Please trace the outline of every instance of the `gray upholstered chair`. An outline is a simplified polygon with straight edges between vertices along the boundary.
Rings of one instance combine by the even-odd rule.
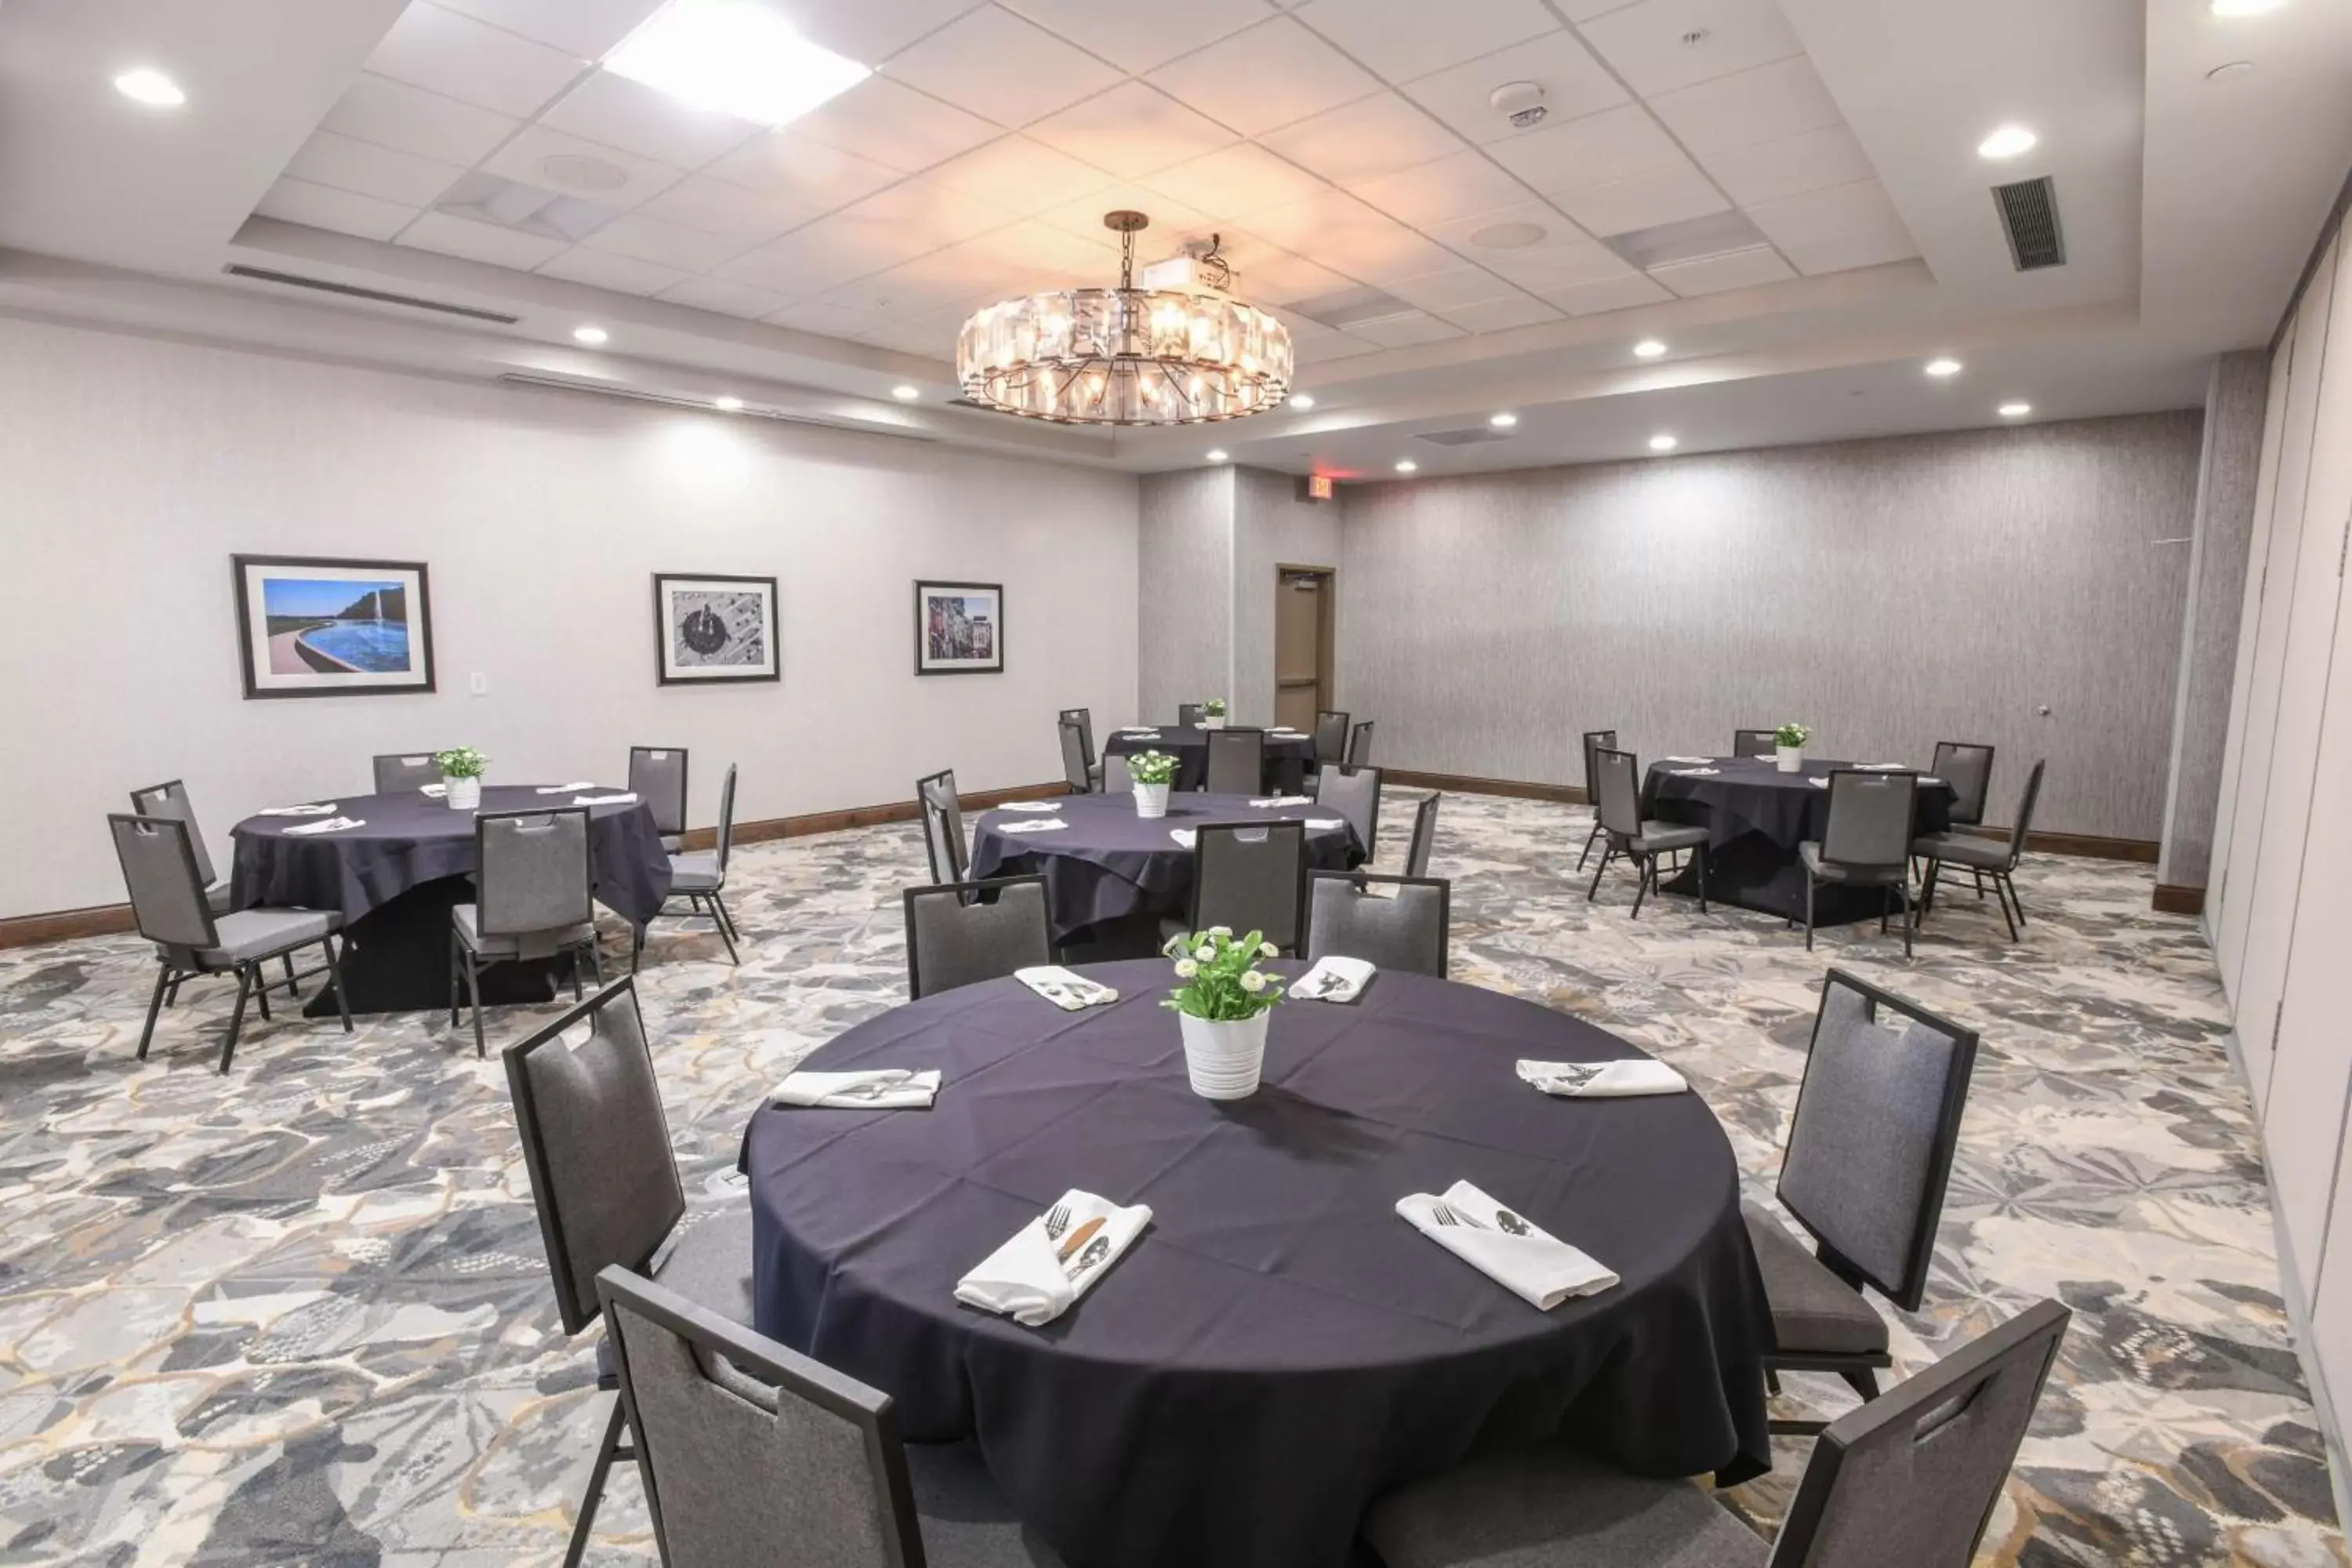
[[[905,889],[903,897],[910,999],[919,999],[940,991],[1013,974],[1017,969],[1053,963],[1050,900],[1043,876],[1026,875]]]
[[[1098,753],[1092,726],[1090,708],[1077,708],[1060,710],[1057,716],[1058,722],[1076,723],[1079,728],[1085,769],[1091,789],[1101,789],[1105,760]]]
[[[1416,806],[1404,864],[1404,874],[1409,877],[1425,877],[1428,873],[1428,867],[1433,847],[1435,826],[1442,795],[1433,792],[1422,799]]]
[[[436,752],[376,754],[373,759],[373,789],[375,794],[390,794],[416,789],[442,782],[436,758]]]
[[[1203,787],[1207,792],[1255,796],[1264,786],[1264,731],[1254,728],[1228,728],[1208,732]]]
[[[1133,780],[1128,759],[1125,755],[1108,755],[1101,760],[1101,787],[1104,793],[1113,794],[1132,793]]]
[[[1926,862],[1926,877],[1921,897],[1922,913],[1932,912],[1940,871],[1945,863],[1967,867],[1980,879],[1990,875],[2012,942],[2026,921],[2012,878],[2029,841],[2046,761],[2037,759],[2030,772],[2006,845],[1961,832],[1923,836],[1911,842],[1910,854]]]
[[[1327,764],[1318,771],[1316,801],[1318,807],[1337,814],[1353,827],[1367,863],[1375,858],[1382,774],[1378,768]]]
[[[1800,843],[1800,857],[1807,874],[1805,917],[1806,948],[1811,950],[1815,925],[1815,892],[1822,883],[1881,889],[1881,931],[1885,930],[1889,909],[1900,900],[1906,957],[1911,956],[1916,924],[1910,875],[1917,775],[1910,772],[1836,769],[1827,776],[1827,818],[1821,840]]]
[[[1775,756],[1777,750],[1776,729],[1736,729],[1732,754],[1736,758],[1769,758]]]
[[[1197,726],[1202,719],[1204,704],[1200,703],[1179,703],[1177,723],[1181,727]]]
[[[1939,741],[1936,746],[1929,773],[1947,782],[1956,794],[1948,818],[1955,826],[1975,826],[1982,824],[1996,748],[1988,744]]]
[[[264,1022],[271,1016],[260,965],[270,958],[287,959],[291,984],[290,954],[315,942],[326,955],[322,967],[306,972],[329,975],[346,1034],[352,1028],[333,940],[342,922],[339,911],[256,908],[216,916],[207,900],[189,823],[182,819],[112,813],[108,819],[139,933],[155,946],[159,969],[136,1056],[145,1060],[166,991],[175,994],[182,979],[235,972],[240,986],[220,1053],[219,1068],[225,1074],[233,1061],[248,998],[257,1000]]]
[[[745,1328],[626,1269],[614,1266],[597,1282],[660,1559],[669,1568],[732,1568],[782,1562],[835,1568],[1065,1568],[1061,1558],[1029,1532],[992,1484],[973,1444],[904,1446],[898,1435],[891,1397]]]
[[[969,863],[960,809],[960,799],[953,772],[950,768],[917,780],[919,808],[921,814],[929,868],[934,882],[948,883],[964,880]]]
[[[1303,956],[1311,961],[1336,954],[1366,960],[1380,967],[1445,978],[1450,942],[1450,883],[1441,879],[1318,870],[1308,874],[1306,942]]]
[[[688,753],[685,748],[631,746],[628,759],[627,789],[647,805],[665,851],[673,854],[682,850],[688,806]]]
[[[1344,764],[1351,769],[1370,766],[1372,760],[1375,721],[1364,721],[1354,723],[1350,731]]]
[[[1303,821],[1292,820],[1204,824],[1196,828],[1189,931],[1198,932],[1221,924],[1240,934],[1255,930],[1283,952],[1296,952],[1301,937],[1306,828]]]
[[[672,914],[667,904],[654,918],[708,919],[713,922],[732,963],[740,965],[737,940],[739,933],[723,896],[730,867],[738,768],[730,763],[722,781],[714,847],[709,850],[670,855],[670,897],[687,896],[690,909],[682,914]],[[638,931],[636,948],[641,952],[646,933]]]
[[[1812,1451],[1776,1540],[1768,1542],[1689,1482],[1637,1478],[1605,1467],[1560,1443],[1504,1449],[1389,1495],[1368,1513],[1362,1532],[1388,1568],[1957,1568],[1974,1561],[2058,1352],[2072,1313],[2057,1300],[2042,1300],[1826,1428]]]
[[[208,908],[216,915],[230,913],[232,890],[230,882],[219,879],[183,781],[176,779],[129,792],[133,812],[142,816],[175,819],[187,825],[189,841]],[[281,957],[289,994],[299,997],[299,982],[290,952]],[[179,982],[175,981],[166,989],[165,1005],[175,1005]]]
[[[1769,1373],[1799,1370],[1836,1373],[1866,1398],[1876,1393],[1875,1370],[1890,1365],[1886,1324],[1860,1291],[1869,1284],[1906,1312],[1921,1307],[1978,1045],[1977,1033],[1834,967],[1826,975],[1776,1191],[1780,1203],[1816,1242],[1811,1253],[1775,1217],[1751,1204],[1742,1211],[1765,1283],[1777,1342],[1766,1359]],[[1776,1431],[1817,1431],[1818,1424],[1785,1421]]]
[[[458,1024],[461,998],[470,1005],[478,1057],[487,1056],[479,972],[494,963],[571,956],[575,998],[581,992],[579,963],[583,952],[602,983],[593,916],[587,807],[569,807],[478,814],[476,818],[477,866],[474,879],[478,902],[460,903],[452,910],[449,951],[450,1024]]]
[[[752,1321],[752,1221],[742,1202],[689,1218],[633,980],[625,976],[502,1053],[527,1173],[562,1328],[574,1337],[594,1323],[603,1310],[596,1284],[599,1274],[614,1266],[650,1274],[666,1289],[736,1324]],[[587,1543],[610,1464],[631,1454],[623,1445],[625,1405],[614,1401],[564,1560],[568,1568],[578,1563]],[[620,1385],[607,1341],[598,1345],[598,1388],[616,1391]]]
[[[1598,816],[1598,751],[1618,749],[1618,732],[1612,729],[1584,732],[1581,738],[1584,765],[1583,781],[1587,801],[1595,806],[1595,816],[1577,865],[1577,870],[1580,873],[1594,844],[1603,837]]]
[[[1064,718],[1057,725],[1059,747],[1065,773],[1065,781],[1071,794],[1083,795],[1094,793],[1096,775],[1087,757],[1083,731],[1076,722]]]
[[[1349,714],[1343,710],[1318,710],[1313,732],[1314,760],[1318,767],[1343,763],[1349,736]]]
[[[1598,824],[1604,836],[1603,855],[1588,889],[1588,902],[1591,902],[1612,858],[1622,855],[1634,861],[1639,874],[1636,895],[1630,918],[1637,918],[1644,895],[1657,889],[1660,857],[1696,853],[1699,912],[1706,912],[1707,835],[1705,828],[1642,818],[1634,756],[1609,747],[1594,749],[1599,784]]]

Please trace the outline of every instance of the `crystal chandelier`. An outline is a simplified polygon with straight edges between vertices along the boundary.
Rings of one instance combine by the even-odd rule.
[[[1119,287],[1055,290],[1002,301],[976,312],[961,328],[958,347],[958,377],[969,400],[1006,413],[1065,423],[1139,426],[1179,425],[1234,418],[1271,410],[1285,400],[1292,376],[1293,353],[1287,331],[1273,315],[1218,292],[1138,289],[1133,282],[1134,237],[1150,220],[1138,211],[1107,213],[1103,223],[1122,237]],[[1202,266],[1213,281],[1231,276],[1213,252]]]

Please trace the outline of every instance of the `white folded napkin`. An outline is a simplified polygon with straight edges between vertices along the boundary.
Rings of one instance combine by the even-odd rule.
[[[256,815],[266,816],[320,816],[331,813],[338,809],[338,803],[324,803],[264,808]]]
[[[1119,993],[1115,989],[1082,976],[1059,965],[1040,965],[1016,970],[1014,977],[1032,990],[1065,1010],[1073,1011],[1118,1001]]]
[[[1149,1205],[1121,1206],[1090,1193],[1071,1189],[1047,1214],[1037,1216],[958,1281],[955,1299],[965,1305],[1006,1315],[1031,1328],[1048,1323],[1066,1311],[1108,1271],[1151,1220]],[[1102,1222],[1081,1239],[1081,1233],[1098,1220]]]
[[[1575,1098],[1616,1098],[1680,1093],[1688,1090],[1688,1083],[1679,1072],[1665,1064],[1651,1058],[1633,1058],[1601,1062],[1559,1062],[1522,1059],[1516,1064],[1518,1078],[1549,1094]]]
[[[1343,1003],[1355,1001],[1376,973],[1376,966],[1369,961],[1334,954],[1324,957],[1289,985],[1287,994],[1293,999],[1307,999]]]
[[[1668,756],[1661,759],[1665,762],[1690,764],[1702,764],[1711,763],[1713,758],[1703,756]]]
[[[1919,787],[1926,788],[1944,785],[1946,781],[1937,776],[1922,774],[1918,777],[1916,782]]]
[[[1907,765],[1901,763],[1868,763],[1853,764],[1860,771],[1903,771]]]
[[[1155,740],[1162,738],[1160,732],[1155,729],[1131,729],[1119,731],[1124,738],[1141,740]]]
[[[930,1109],[942,1079],[940,1070],[871,1069],[846,1071],[795,1071],[779,1084],[770,1097],[778,1105],[793,1107],[854,1109]]]
[[[572,797],[571,804],[576,806],[589,806],[612,804],[635,804],[639,797],[634,793],[618,793],[600,795],[577,795]]]
[[[288,827],[283,831],[288,835],[300,835],[307,836],[336,832],[365,826],[364,819],[356,820],[339,816],[328,819]]]
[[[1031,834],[1060,830],[1069,826],[1066,822],[1057,817],[1050,818],[1029,818],[995,824],[997,831],[1009,834]]]
[[[1693,777],[1719,775],[1721,770],[1711,766],[1696,766],[1668,770],[1674,776]]]
[[[1813,776],[1808,779],[1808,783],[1814,787],[1825,789],[1829,787],[1829,779],[1825,776]]]
[[[1196,834],[1194,830],[1186,828],[1175,828],[1170,830],[1170,837],[1180,846],[1187,849],[1194,848],[1196,842]]]
[[[1061,803],[1054,801],[1015,801],[1000,803],[994,809],[1005,811],[1026,813],[1047,812],[1058,810]]]
[[[1319,830],[1332,830],[1343,828],[1348,825],[1343,818],[1318,818],[1310,817],[1303,819],[1307,827]]]
[[[437,798],[446,796],[446,785],[443,783],[435,783],[419,786],[420,794]]]
[[[1288,738],[1305,738],[1305,732],[1285,726],[1276,726],[1269,730],[1270,734]]]
[[[1397,1202],[1396,1211],[1422,1232],[1538,1308],[1546,1311],[1569,1298],[1596,1293],[1617,1285],[1620,1278],[1588,1256],[1507,1210],[1472,1184],[1458,1180],[1441,1198],[1417,1193]]]
[[[556,785],[537,787],[535,794],[543,795],[568,794],[592,790],[597,787],[595,780],[584,780]]]
[[[1304,795],[1277,795],[1273,797],[1253,798],[1248,802],[1252,807],[1268,809],[1312,804],[1311,797]]]

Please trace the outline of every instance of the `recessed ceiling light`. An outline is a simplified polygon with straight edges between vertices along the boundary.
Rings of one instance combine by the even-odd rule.
[[[2000,416],[2006,418],[2020,418],[2029,416],[2032,411],[2032,404],[2021,401],[2011,401],[2000,405],[1997,411]]]
[[[1653,359],[1663,356],[1668,352],[1668,346],[1659,340],[1646,339],[1634,345],[1633,352],[1637,358]]]
[[[586,346],[601,346],[609,341],[609,333],[602,327],[592,324],[583,324],[574,328],[572,334],[576,342]]]
[[[1489,425],[1497,428],[1508,428],[1516,426],[1518,418],[1514,413],[1502,412],[1490,416]]]
[[[1222,463],[1227,461],[1229,454],[1223,448],[1212,448],[1205,454],[1206,461],[1213,463]]]
[[[1925,374],[1932,377],[1944,378],[1958,374],[1964,367],[1958,360],[1945,356],[1929,361],[1924,367]]]
[[[902,401],[914,401],[921,396],[920,389],[913,385],[902,384],[892,388],[892,395],[897,399]]]
[[[1678,446],[1678,437],[1669,433],[1659,433],[1650,437],[1648,443],[1650,449],[1661,452],[1674,450]]]
[[[740,411],[744,406],[744,401],[740,397],[729,395],[717,397],[714,402],[714,406],[719,411],[731,413]]]
[[[1404,458],[1397,461],[1394,466],[1396,472],[1408,474],[1417,471],[1418,465],[1413,459]]]
[[[1301,392],[1289,395],[1286,401],[1289,405],[1301,410],[1312,409],[1316,405],[1316,399],[1312,395]]]
[[[1980,142],[1979,149],[1980,156],[1993,160],[2005,160],[2019,156],[2030,151],[2038,144],[2038,136],[2031,130],[2021,125],[2011,124],[1999,127]]]
[[[700,109],[728,113],[774,128],[794,121],[872,74],[868,68],[809,42],[776,12],[752,0],[671,0],[604,59],[605,68]]]
[[[2236,18],[2261,15],[2281,8],[2288,0],[2210,0],[2210,10],[2217,17]]]
[[[185,104],[185,93],[168,77],[153,68],[141,68],[124,72],[114,79],[113,85],[120,93],[142,104],[160,108],[175,108]]]

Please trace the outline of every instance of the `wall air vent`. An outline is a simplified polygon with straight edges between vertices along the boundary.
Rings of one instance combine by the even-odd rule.
[[[1444,447],[1456,447],[1507,440],[1511,432],[1485,426],[1457,429],[1417,433],[1418,439]]]
[[[2066,260],[2053,179],[2042,177],[1994,187],[1992,193],[2017,271],[2063,266]]]
[[[233,263],[223,269],[228,275],[247,279],[307,289],[503,325],[516,325],[521,318],[512,314],[414,297],[354,285]]]

